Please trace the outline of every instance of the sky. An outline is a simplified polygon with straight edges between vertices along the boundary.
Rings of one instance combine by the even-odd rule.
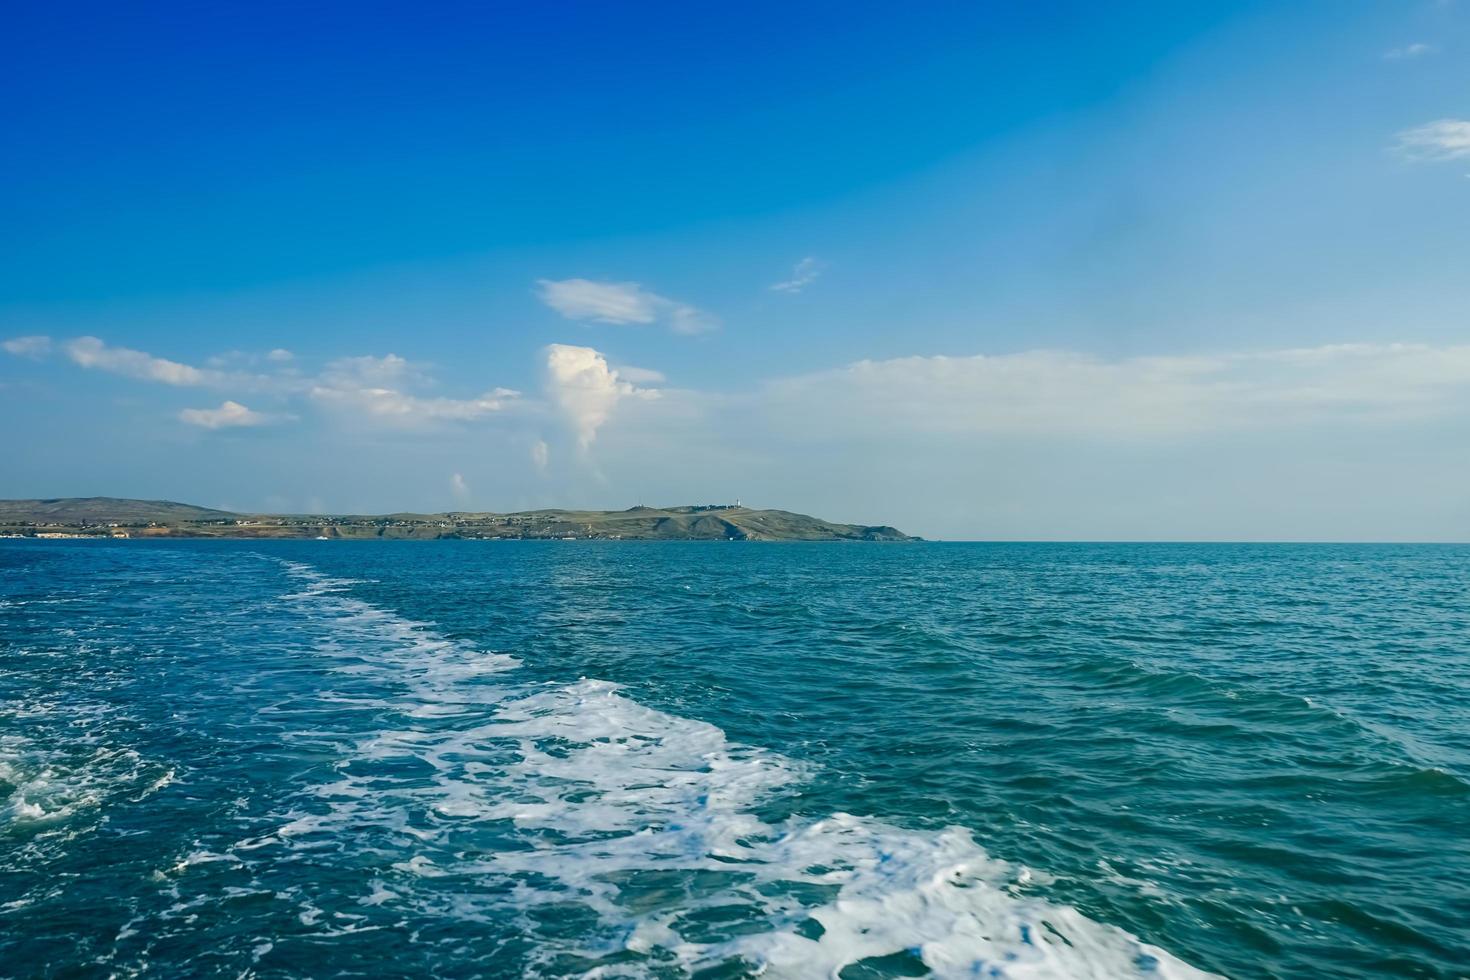
[[[955,539],[1470,541],[1470,0],[1124,3],[579,3],[22,5],[0,35],[0,416],[0,497],[158,497],[245,511],[355,513],[742,502]]]

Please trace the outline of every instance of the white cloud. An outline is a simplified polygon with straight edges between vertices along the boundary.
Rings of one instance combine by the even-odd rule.
[[[1432,53],[1436,50],[1434,46],[1421,42],[1415,42],[1387,50],[1383,56],[1385,60],[1405,60],[1418,58]]]
[[[717,318],[689,304],[667,298],[647,290],[635,282],[604,282],[574,278],[565,280],[537,280],[538,295],[543,303],[568,319],[619,325],[665,323],[676,333],[693,334],[715,329],[720,325]]]
[[[463,501],[469,499],[471,492],[467,482],[461,473],[456,472],[452,474],[450,481],[450,488],[452,493],[457,500]]]
[[[505,387],[492,389],[472,398],[423,397],[412,393],[407,388],[427,382],[423,374],[403,358],[391,353],[383,357],[365,356],[341,358],[330,363],[308,392],[315,401],[357,417],[406,425],[415,425],[441,421],[471,421],[503,410],[519,394]]]
[[[636,384],[649,383],[661,383],[667,380],[665,375],[657,370],[625,365],[620,365],[615,368],[617,375],[625,380]]]
[[[376,387],[346,387],[318,385],[310,390],[311,397],[321,403],[360,417],[411,424],[419,424],[440,421],[471,421],[502,410],[518,396],[514,390],[499,388],[490,390],[477,397],[464,399],[419,397],[394,388]]]
[[[999,356],[917,357],[858,362],[847,367],[773,382],[760,391],[758,402],[790,429],[811,434],[965,434],[1142,438],[1320,422],[1390,422],[1425,417],[1443,407],[1450,392],[1470,397],[1470,347],[1350,344],[1310,348],[1189,357],[1143,357],[1109,360],[1072,352],[1038,351]]]
[[[796,263],[790,276],[787,280],[772,284],[769,288],[774,291],[793,293],[798,293],[804,288],[818,278],[825,269],[827,264],[812,256],[808,256]]]
[[[743,495],[838,519],[895,524],[910,532],[960,537],[1109,538],[1395,539],[1409,537],[1470,541],[1470,516],[1462,489],[1470,478],[1470,456],[1454,450],[1470,421],[1470,345],[1342,344],[1308,348],[1221,352],[1197,356],[1105,357],[1073,351],[1034,351],[994,356],[923,356],[867,361],[781,379],[733,393],[664,389],[657,401],[619,405],[615,420],[597,438],[598,461],[613,488],[661,487],[670,500]]]
[[[638,388],[609,366],[604,356],[593,348],[558,344],[547,347],[547,383],[548,395],[567,420],[576,435],[579,448],[585,452],[595,440],[598,430],[605,424],[619,401],[628,398],[656,398],[658,391]]]
[[[285,363],[290,355],[282,350],[272,352],[267,359],[281,365],[273,374],[258,374],[192,366],[128,348],[110,346],[98,338],[87,336],[72,340],[63,346],[68,358],[83,368],[105,371],[140,380],[184,387],[208,387],[252,390],[287,399],[306,397],[354,417],[401,425],[410,425],[441,421],[468,421],[502,410],[519,395],[508,388],[494,388],[472,398],[427,397],[414,393],[413,388],[433,383],[422,370],[398,355],[346,357],[331,361],[317,377],[305,377]],[[236,402],[228,402],[219,409],[187,409],[183,418],[192,424],[214,428],[229,425],[246,425],[280,417],[250,413]],[[15,338],[4,343],[13,354],[45,350],[44,338]],[[247,355],[226,355],[218,362],[224,364]]]
[[[390,385],[422,380],[422,376],[412,368],[407,360],[393,353],[380,357],[368,355],[338,358],[328,363],[322,374],[322,383],[347,387],[367,385]]]
[[[202,386],[219,385],[230,377],[222,371],[198,368],[178,362],[156,357],[140,351],[119,347],[110,347],[97,337],[85,336],[70,341],[66,347],[66,353],[73,362],[84,368],[101,370],[137,379],[177,386]]]
[[[549,448],[544,439],[539,439],[532,445],[530,454],[534,466],[538,473],[545,473],[549,463]]]
[[[231,400],[226,400],[216,409],[184,409],[179,414],[180,419],[189,424],[209,429],[259,426],[271,421],[271,417],[249,409],[244,405]]]
[[[52,348],[52,342],[50,336],[38,335],[10,338],[0,343],[0,348],[13,355],[37,359],[49,353]]]
[[[209,367],[218,369],[256,367],[264,364],[268,366],[283,365],[295,358],[289,351],[278,349],[263,353],[241,350],[231,350],[207,358],[205,364]]]
[[[1470,157],[1470,120],[1440,119],[1399,133],[1397,149],[1412,160],[1445,161]]]
[[[566,318],[614,324],[648,324],[657,320],[657,308],[662,298],[641,288],[637,282],[599,282],[575,278],[566,280],[538,280],[539,295],[542,302]]]

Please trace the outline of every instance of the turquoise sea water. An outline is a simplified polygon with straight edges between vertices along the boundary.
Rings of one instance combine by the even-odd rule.
[[[1470,970],[1470,547],[1172,545],[782,545],[593,543],[73,542],[0,542],[0,976],[746,976],[1010,976],[1457,977]]]

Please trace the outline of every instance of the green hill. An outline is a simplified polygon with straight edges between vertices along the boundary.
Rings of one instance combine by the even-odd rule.
[[[453,512],[435,514],[329,515],[240,514],[172,502],[98,497],[0,501],[0,533],[28,535],[36,533],[157,537],[396,539],[526,539],[826,541],[900,541],[913,539],[890,526],[842,524],[786,511],[715,505],[658,508],[641,506],[619,511],[577,511],[550,509],[517,513]]]
[[[162,500],[142,500],[107,497],[84,497],[17,500],[0,500],[0,523],[47,523],[74,524],[120,522],[152,522],[164,523],[235,519],[238,515],[228,512]]]

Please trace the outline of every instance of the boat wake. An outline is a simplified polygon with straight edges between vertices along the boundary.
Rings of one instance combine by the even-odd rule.
[[[239,860],[264,849],[332,850],[368,869],[359,906],[514,925],[527,969],[542,975],[638,976],[680,974],[709,968],[782,977],[869,976],[1112,977],[1201,977],[1206,975],[1129,933],[1028,893],[1031,871],[988,856],[964,828],[922,832],[840,812],[819,820],[762,818],[761,808],[820,775],[802,764],[757,747],[735,744],[716,726],[645,707],[605,680],[548,686],[519,680],[515,658],[481,651],[351,596],[349,580],[334,579],[302,563],[285,563],[297,587],[283,600],[321,626],[319,648],[335,669],[373,683],[374,694],[342,693],[349,707],[389,723],[335,741],[319,728],[301,735],[340,746],[333,780],[309,787],[275,834],[236,845]]]

